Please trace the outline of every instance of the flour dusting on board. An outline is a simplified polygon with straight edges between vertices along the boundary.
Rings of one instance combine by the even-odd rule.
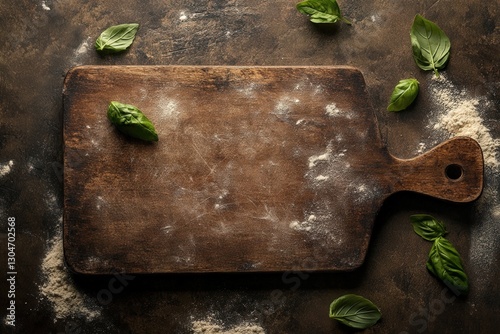
[[[237,89],[238,92],[245,96],[250,98],[255,96],[256,90],[258,87],[258,85],[256,83],[252,82],[250,83],[244,87]]]
[[[326,114],[330,116],[336,116],[341,114],[341,110],[337,107],[335,103],[330,103],[332,104],[328,104],[325,109],[326,109]]]
[[[500,201],[498,190],[500,186],[497,175],[500,167],[499,158],[500,139],[493,138],[483,119],[482,111],[491,107],[491,102],[483,96],[473,96],[465,89],[459,89],[443,74],[438,78],[434,78],[429,85],[429,89],[434,108],[431,113],[429,126],[432,130],[442,132],[445,137],[462,136],[467,136],[477,140],[482,149],[485,163],[484,188],[483,193],[476,203],[475,225],[471,230],[471,239],[469,255],[470,259],[469,263],[470,269],[474,274],[475,280],[474,288],[488,294],[489,267],[500,257],[500,241],[497,237],[500,233],[499,215]],[[434,134],[432,138],[436,141],[442,140]]]
[[[299,103],[300,101],[299,99],[286,96],[278,100],[274,108],[273,114],[277,116],[279,119],[283,120],[287,120],[295,105]]]
[[[330,146],[327,150],[327,152],[318,155],[314,155],[310,157],[309,158],[309,168],[315,167],[315,166],[321,162],[328,161],[331,159],[331,150]]]
[[[329,142],[325,150],[310,156],[307,161],[308,169],[305,176],[309,188],[317,194],[310,208],[306,209],[301,220],[292,220],[288,225],[293,230],[308,234],[313,240],[317,240],[334,247],[341,247],[348,239],[344,230],[335,222],[348,220],[351,214],[344,209],[347,202],[351,205],[364,205],[371,202],[375,197],[380,195],[381,191],[377,183],[361,177],[351,170],[350,160],[351,156],[343,141],[342,135]],[[334,104],[329,104],[325,109],[336,113]],[[335,194],[329,193],[328,189],[336,189]]]
[[[301,91],[305,90],[312,91],[312,94],[315,95],[322,94],[325,90],[325,88],[320,84],[318,84],[311,82],[310,78],[304,78],[304,79],[300,81],[295,85],[294,90],[297,91]]]
[[[165,120],[176,123],[178,120],[180,113],[179,109],[179,105],[177,101],[172,99],[160,99],[159,104],[158,102],[158,107],[161,112],[160,117],[162,121]]]

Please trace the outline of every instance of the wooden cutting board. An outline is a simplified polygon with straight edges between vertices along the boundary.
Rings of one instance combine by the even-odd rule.
[[[67,265],[77,273],[104,274],[116,272],[139,273],[282,271],[293,270],[353,270],[363,263],[377,212],[386,198],[399,191],[413,191],[456,202],[470,202],[482,192],[483,162],[481,149],[473,139],[455,138],[414,159],[402,160],[392,157],[381,140],[375,116],[370,104],[362,74],[352,67],[306,67],[90,66],[75,68],[68,73],[64,86],[64,249]],[[111,100],[138,106],[155,125],[159,134],[159,142],[150,144],[125,137],[112,126],[105,115]]]

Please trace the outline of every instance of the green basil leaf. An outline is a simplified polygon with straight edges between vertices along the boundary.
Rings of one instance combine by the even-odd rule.
[[[152,123],[139,109],[132,105],[120,103],[121,102],[112,101],[108,108],[107,114],[108,118],[120,131],[129,136],[146,141],[158,141],[158,136]]]
[[[465,294],[467,293],[469,288],[468,279],[463,267],[459,253],[448,240],[443,237],[439,237],[435,239],[429,254],[429,258],[426,265],[429,271],[443,281],[456,295]]]
[[[435,218],[430,215],[422,214],[417,214],[409,217],[413,226],[414,232],[426,240],[432,241],[439,237],[443,236],[447,233],[446,229],[444,225],[441,221],[436,220]]]
[[[377,306],[367,299],[358,295],[348,294],[338,298],[331,303],[329,317],[335,319],[348,326],[359,329],[364,329],[374,325],[381,317],[381,313]]]
[[[340,10],[339,6],[336,0],[306,0],[301,2],[296,5],[297,10],[302,13],[310,16],[310,21],[314,23],[335,23],[339,20],[343,20],[346,24],[351,24],[351,22],[343,17]]]
[[[95,43],[95,47],[98,52],[107,53],[117,53],[125,50],[131,45],[135,38],[135,36],[140,25],[136,23],[131,24],[122,24],[110,27],[103,31],[97,39]]]
[[[415,17],[410,33],[413,55],[416,64],[423,70],[434,70],[436,76],[439,76],[438,70],[445,67],[449,57],[451,44],[449,39],[445,33],[434,23],[417,14]]]
[[[400,111],[406,109],[414,101],[418,94],[419,90],[419,82],[415,79],[412,78],[400,80],[399,82],[395,87],[391,95],[390,102],[387,108],[388,111]]]

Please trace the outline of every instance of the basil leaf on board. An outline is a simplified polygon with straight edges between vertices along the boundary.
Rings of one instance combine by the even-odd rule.
[[[139,24],[135,23],[129,24],[122,24],[110,27],[103,31],[97,39],[95,43],[95,47],[98,52],[107,53],[116,53],[124,51],[131,45],[135,38],[136,33],[139,27]]]
[[[434,70],[436,76],[439,76],[438,70],[442,69],[446,66],[450,53],[450,48],[451,44],[449,39],[445,33],[434,23],[417,14],[415,17],[410,33],[413,55],[416,64],[423,70]]]
[[[348,294],[338,298],[331,303],[329,317],[335,319],[348,326],[359,329],[364,329],[373,326],[381,317],[381,313],[377,306],[367,299],[361,296],[352,294]]]
[[[465,294],[467,293],[469,289],[468,278],[464,270],[459,253],[449,241],[443,237],[439,237],[435,239],[429,254],[429,258],[426,265],[429,271],[444,282],[456,295]]]
[[[442,222],[437,220],[430,215],[422,214],[417,214],[409,217],[413,226],[414,232],[424,239],[430,241],[434,241],[436,238],[444,236],[447,232],[445,227]]]
[[[131,137],[147,141],[158,141],[158,136],[152,123],[139,109],[132,105],[120,103],[121,102],[112,101],[108,108],[107,115],[109,120],[123,133]]]
[[[296,5],[297,10],[302,13],[310,16],[310,21],[314,23],[335,23],[339,20],[341,20],[348,24],[351,24],[351,22],[343,17],[340,10],[339,6],[336,0],[306,0],[301,2]]]
[[[415,79],[411,78],[400,80],[399,82],[395,87],[391,95],[390,102],[387,108],[388,111],[392,111],[397,112],[406,109],[414,101],[418,94],[419,90],[419,82]]]

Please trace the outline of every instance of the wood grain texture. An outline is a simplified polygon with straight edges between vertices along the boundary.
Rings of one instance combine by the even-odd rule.
[[[375,217],[384,200],[393,193],[406,190],[420,192],[444,199],[460,202],[472,201],[481,194],[483,161],[479,145],[469,138],[454,139],[415,159],[401,160],[390,156],[380,138],[376,119],[370,105],[363,77],[359,71],[350,67],[206,67],[198,66],[112,67],[87,66],[73,69],[66,77],[64,91],[64,244],[66,263],[77,273],[104,274],[118,271],[132,273],[274,271],[299,270],[351,270],[361,266],[367,250]],[[155,124],[160,138],[158,143],[150,144],[127,138],[117,131],[106,118],[107,105],[113,100],[135,105]]]

